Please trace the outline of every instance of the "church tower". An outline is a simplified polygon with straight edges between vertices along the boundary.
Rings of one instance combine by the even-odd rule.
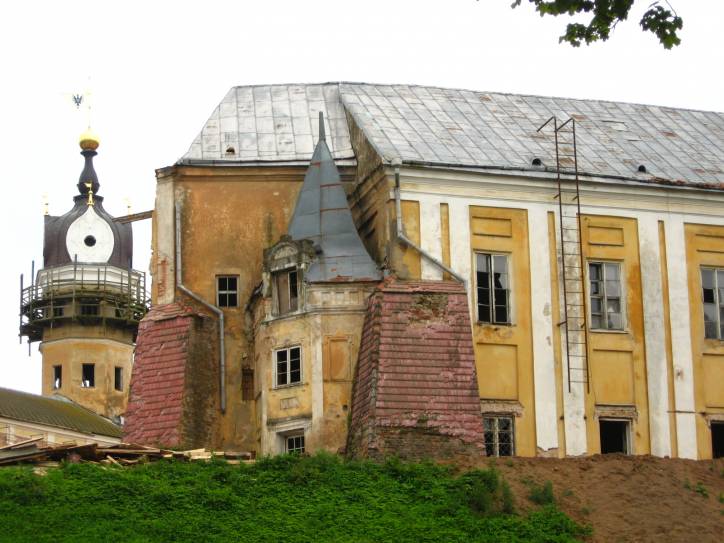
[[[97,137],[88,131],[81,136],[80,145],[85,163],[79,179],[73,208],[61,216],[45,215],[43,266],[26,286],[21,275],[20,335],[28,337],[28,343],[39,341],[42,358],[42,395],[60,394],[101,415],[116,419],[125,413],[133,358],[133,350],[139,322],[147,310],[145,274],[132,269],[133,242],[131,225],[114,218],[105,211],[93,162],[99,143]]]

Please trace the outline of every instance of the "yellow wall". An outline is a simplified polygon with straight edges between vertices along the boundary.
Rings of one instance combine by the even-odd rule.
[[[470,213],[472,261],[471,289],[475,289],[475,252],[508,253],[511,276],[512,310],[513,321],[511,325],[487,324],[477,323],[477,309],[473,311],[473,335],[478,381],[481,399],[519,402],[523,409],[522,416],[515,419],[515,440],[516,454],[522,456],[536,456],[531,313],[530,296],[530,265],[528,243],[527,214],[526,210],[470,206]]]
[[[581,220],[583,255],[587,261],[610,261],[621,263],[621,284],[625,298],[624,307],[624,331],[604,331],[590,330],[588,337],[590,392],[587,396],[586,407],[588,451],[592,453],[600,453],[600,437],[598,420],[595,415],[596,405],[636,406],[637,418],[632,421],[633,454],[650,454],[648,401],[643,322],[643,308],[639,256],[637,223],[635,219],[602,216],[584,215]],[[585,301],[588,307],[589,300],[588,295]],[[588,283],[586,279],[586,292],[588,292]],[[588,273],[586,264],[586,278]]]
[[[42,395],[59,393],[95,412],[108,417],[122,416],[126,409],[133,357],[132,333],[110,329],[104,335],[104,328],[75,325],[46,330],[40,348],[42,356]],[[95,364],[95,386],[91,388],[81,388],[82,366],[85,362]],[[62,385],[60,389],[53,389],[53,369],[55,365],[62,365]],[[114,367],[122,367],[122,391],[114,390]]]
[[[685,229],[691,328],[693,367],[698,455],[700,459],[712,459],[712,445],[710,428],[707,419],[701,414],[724,414],[724,341],[716,339],[706,339],[704,333],[703,302],[702,297],[701,266],[724,268],[724,227],[690,224],[686,224]]]

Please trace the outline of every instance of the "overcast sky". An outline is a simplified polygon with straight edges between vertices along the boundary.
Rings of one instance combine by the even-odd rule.
[[[128,198],[135,213],[153,208],[156,169],[173,164],[187,149],[221,98],[233,85],[335,81],[339,80],[432,85],[476,90],[626,101],[724,112],[724,31],[724,0],[670,0],[684,20],[681,46],[666,52],[652,35],[641,33],[637,21],[650,0],[637,0],[633,17],[616,28],[609,42],[576,49],[557,42],[565,27],[565,18],[539,18],[528,5],[511,11],[512,0],[366,0],[162,1],[84,2],[39,1],[2,3],[0,9],[0,148],[3,154],[2,183],[5,193],[1,222],[4,252],[0,297],[0,386],[40,393],[40,360],[35,343],[29,359],[27,345],[18,343],[19,274],[29,277],[31,261],[42,264],[42,201],[46,193],[53,216],[69,211],[82,164],[77,143],[86,115],[75,110],[69,94],[92,89],[92,123],[101,140],[96,166],[106,209],[114,215],[124,215]],[[136,269],[147,270],[150,253],[150,220],[134,224]]]

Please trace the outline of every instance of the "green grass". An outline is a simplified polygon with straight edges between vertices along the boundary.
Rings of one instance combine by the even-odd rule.
[[[573,542],[589,533],[550,504],[526,516],[511,514],[515,507],[510,489],[494,469],[477,470],[455,477],[448,468],[427,464],[410,464],[392,460],[384,464],[343,461],[329,454],[310,457],[283,456],[262,460],[251,466],[233,466],[220,461],[205,463],[158,462],[129,468],[106,468],[89,464],[66,465],[39,477],[28,468],[0,468],[0,541],[55,542],[232,541],[255,542],[299,541],[320,542],[471,542]]]

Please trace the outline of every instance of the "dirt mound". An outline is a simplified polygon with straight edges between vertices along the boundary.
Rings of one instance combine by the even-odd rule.
[[[522,510],[537,507],[527,498],[534,489],[542,490],[547,480],[552,483],[555,500],[559,507],[577,521],[591,525],[594,531],[592,541],[604,543],[631,542],[724,542],[724,459],[709,461],[697,461],[678,459],[665,459],[648,456],[626,456],[617,454],[565,459],[534,458],[488,459],[480,464],[485,467],[492,462],[499,469],[511,486],[517,499],[517,507]]]

